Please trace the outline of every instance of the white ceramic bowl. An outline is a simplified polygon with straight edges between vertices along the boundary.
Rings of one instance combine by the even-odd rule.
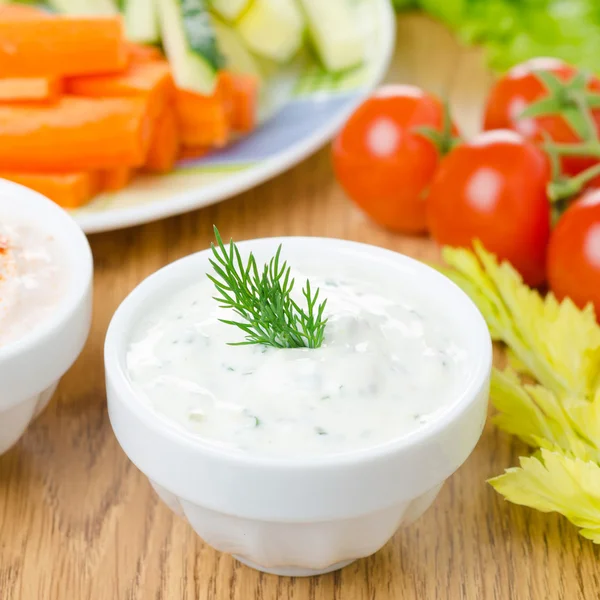
[[[80,354],[89,333],[91,319],[93,262],[89,244],[81,229],[65,211],[43,196],[27,188],[0,179],[0,219],[2,212],[34,226],[58,239],[65,252],[65,266],[71,271],[64,297],[51,317],[41,321],[39,325],[17,340],[0,347],[0,454],[10,448],[21,436],[28,425],[47,405],[60,379]]]
[[[430,506],[445,480],[466,460],[480,437],[486,416],[492,355],[490,336],[482,316],[463,291],[436,271],[412,259],[388,250],[341,240],[310,238],[276,238],[243,242],[238,247],[246,254],[251,248],[259,262],[272,256],[280,242],[284,245],[285,256],[292,265],[314,260],[331,264],[331,269],[343,262],[363,271],[379,271],[426,292],[466,333],[466,346],[474,364],[462,392],[439,418],[407,436],[373,448],[330,456],[288,459],[245,455],[212,446],[164,419],[134,393],[126,372],[126,353],[132,329],[146,309],[202,276],[208,269],[209,250],[179,260],[151,276],[136,288],[118,309],[109,327],[105,347],[105,358],[109,416],[117,439],[133,463],[146,475],[163,501],[186,520],[207,543],[262,571],[286,575],[311,575],[331,571],[377,551],[390,539],[400,524],[415,520]]]

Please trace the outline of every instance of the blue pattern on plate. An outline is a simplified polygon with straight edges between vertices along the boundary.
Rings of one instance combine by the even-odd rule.
[[[311,135],[313,131],[317,131],[332,118],[348,108],[355,102],[360,93],[358,90],[339,95],[326,95],[292,100],[251,135],[221,150],[215,151],[208,155],[199,159],[188,159],[180,162],[179,167],[243,164],[260,162],[280,154],[301,140]]]

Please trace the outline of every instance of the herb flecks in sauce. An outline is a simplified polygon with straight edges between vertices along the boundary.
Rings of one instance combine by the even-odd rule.
[[[321,347],[281,349],[264,345],[229,346],[226,342],[243,340],[245,334],[223,323],[231,309],[220,307],[212,297],[215,285],[206,278],[173,292],[171,297],[154,307],[135,330],[127,358],[129,376],[141,397],[162,416],[209,443],[241,452],[275,456],[319,456],[373,447],[405,436],[429,423],[458,397],[471,368],[465,345],[467,334],[458,328],[451,315],[445,314],[443,303],[375,272],[354,278],[354,267],[340,266],[338,277],[332,278],[328,265],[305,263],[290,271],[297,281],[310,277],[314,288],[319,287],[328,299],[328,320],[326,336]],[[192,344],[182,342],[191,331],[196,332]],[[300,289],[294,290],[294,299],[302,300]]]
[[[296,281],[290,276],[291,270],[286,261],[280,264],[281,244],[274,257],[260,271],[251,252],[245,265],[235,243],[231,240],[227,250],[218,231],[214,226],[217,245],[211,244],[214,259],[209,260],[216,275],[207,274],[219,293],[215,298],[222,308],[232,309],[243,321],[220,319],[223,323],[238,327],[246,334],[245,341],[230,344],[235,345],[260,344],[279,348],[318,348],[322,345],[327,320],[324,316],[326,300],[317,305],[320,289],[313,293],[308,278],[302,292],[307,304],[306,311],[290,296]]]

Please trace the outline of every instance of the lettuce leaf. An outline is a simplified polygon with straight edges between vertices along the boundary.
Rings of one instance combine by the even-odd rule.
[[[444,248],[443,255],[449,267],[440,269],[466,292],[480,309],[488,324],[492,338],[507,345],[509,366],[504,372],[494,368],[491,384],[492,402],[497,411],[492,419],[499,428],[518,437],[537,451],[532,457],[520,457],[520,467],[510,469],[489,483],[508,500],[546,512],[559,512],[580,528],[583,536],[600,544],[600,330],[591,305],[580,311],[569,299],[559,303],[551,293],[544,298],[524,284],[516,271],[507,263],[500,264],[476,241],[473,250]],[[524,383],[523,379],[539,383]]]
[[[412,9],[417,7],[417,0],[392,0],[392,5],[396,11],[400,11]]]
[[[437,18],[452,27],[459,27],[470,4],[469,0],[419,0],[418,5],[424,10],[433,17]]]
[[[494,369],[491,386],[492,403],[498,412],[493,418],[496,425],[505,431],[518,437],[532,447],[558,449],[586,461],[592,460],[600,464],[600,438],[594,434],[600,429],[600,394],[591,402],[573,398],[559,399],[554,393],[540,385],[523,385],[514,370],[507,369],[504,373]]]
[[[475,242],[473,250],[444,248],[442,256],[451,269],[441,269],[471,297],[486,319],[493,339],[507,344],[520,371],[530,374],[541,384],[560,396],[581,396],[588,399],[593,397],[600,382],[600,328],[596,321],[592,305],[581,311],[567,298],[560,304],[551,293],[543,299],[539,293],[523,284],[521,277],[508,262],[499,265],[494,256],[486,251],[480,243]]]
[[[419,6],[429,14],[445,23],[467,44],[475,44],[483,46],[489,66],[499,71],[503,71],[525,60],[539,56],[555,56],[582,68],[600,72],[600,2],[596,0],[419,0]]]
[[[543,512],[556,512],[561,514],[580,529],[580,534],[596,543],[600,543],[600,467],[596,462],[583,460],[562,451],[543,448],[539,455],[520,458],[520,467],[507,469],[504,474],[490,480],[491,485],[508,500],[516,504],[527,506]]]

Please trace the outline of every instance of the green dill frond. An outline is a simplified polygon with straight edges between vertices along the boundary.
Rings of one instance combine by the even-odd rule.
[[[291,270],[286,261],[281,261],[281,244],[274,256],[260,270],[252,253],[245,263],[233,239],[225,246],[216,227],[214,227],[216,245],[211,243],[213,258],[209,260],[215,274],[207,274],[217,290],[216,300],[221,307],[231,309],[240,319],[220,319],[224,323],[237,327],[245,333],[245,340],[231,345],[261,344],[281,348],[317,348],[322,345],[327,320],[324,316],[326,300],[318,304],[319,288],[313,293],[308,279],[302,291],[307,307],[302,309],[290,296],[296,282],[291,276]]]

